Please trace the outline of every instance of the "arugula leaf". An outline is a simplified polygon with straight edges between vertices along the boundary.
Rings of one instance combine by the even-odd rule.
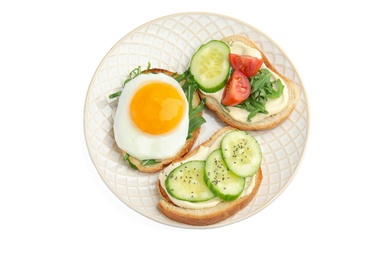
[[[121,90],[117,92],[109,95],[109,97],[110,99],[120,96],[122,92],[122,90]]]
[[[141,74],[142,70],[141,71],[141,66],[138,66],[138,67],[132,70],[129,74],[129,78],[124,81],[123,85],[127,85],[126,84],[137,76]]]
[[[251,93],[253,93],[259,91],[262,87],[263,86],[269,82],[272,75],[268,70],[264,69],[262,69],[261,72],[258,73],[250,79],[250,83],[252,87],[252,89]]]
[[[192,132],[196,130],[199,126],[206,122],[206,121],[203,117],[199,116],[198,116],[191,118],[189,122],[189,127],[187,139],[191,138],[192,136]]]
[[[199,113],[203,110],[206,100],[205,98],[202,99],[199,105],[195,108],[194,109],[192,105],[193,101],[193,97],[195,92],[197,88],[197,85],[193,84],[188,84],[187,89],[185,92],[187,100],[189,104],[189,119],[191,119],[193,118]]]
[[[182,74],[175,78],[175,76],[178,74],[176,73],[175,73],[171,76],[173,77],[179,82],[180,82],[185,79],[186,79],[189,74],[189,70],[186,71]]]
[[[138,168],[131,162],[129,158],[129,154],[127,152],[124,156],[124,160],[127,161],[131,168],[135,170],[138,170]]]
[[[142,166],[152,165],[160,162],[154,159],[148,159],[146,160],[142,160],[141,163]],[[124,156],[124,160],[128,162],[131,168],[136,169],[134,170],[138,170],[138,168],[131,162],[129,158],[130,156],[127,152]]]
[[[201,100],[200,104],[195,108],[192,106],[194,93],[198,89],[198,85],[194,79],[193,75],[190,74],[189,69],[179,76],[175,78],[178,82],[180,82],[185,79],[187,81],[183,84],[182,88],[184,92],[188,102],[189,106],[189,126],[187,138],[188,139],[192,137],[192,132],[194,131],[204,123],[207,121],[203,118],[204,117],[197,115],[203,110],[206,100],[205,98]]]
[[[274,91],[273,93],[269,95],[269,98],[279,98],[282,94],[284,89],[284,85],[282,84],[280,79],[277,79],[276,83],[278,87],[278,90],[277,91],[273,89]]]
[[[203,98],[200,103],[195,109],[193,107],[189,113],[189,118],[193,118],[199,113],[203,110],[206,100],[206,98]]]
[[[152,165],[160,162],[160,161],[153,159],[145,159],[147,160],[143,160],[141,161],[141,165],[145,166],[150,165]]]
[[[279,98],[283,94],[284,86],[279,78],[275,81],[271,81],[272,73],[267,69],[261,69],[256,75],[250,78],[250,82],[252,89],[250,96],[244,101],[235,106],[247,110],[249,114],[246,121],[251,122],[251,119],[259,113],[268,114],[265,106],[266,102],[270,99]]]
[[[130,81],[142,73],[141,66],[138,66],[138,67],[134,69],[129,73],[129,77],[124,81],[123,86],[123,87]],[[117,92],[109,95],[109,97],[110,99],[115,98],[120,96],[122,92],[122,90],[121,90]],[[150,62],[148,62],[147,70],[149,70],[151,65],[150,66]]]

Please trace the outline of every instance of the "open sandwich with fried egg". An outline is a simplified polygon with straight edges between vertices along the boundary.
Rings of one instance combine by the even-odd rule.
[[[188,153],[194,144],[200,132],[200,127],[205,121],[201,114],[204,103],[189,80],[187,80],[187,75],[181,75],[161,68],[149,68],[143,71],[139,67],[130,73],[130,79],[126,81],[122,90],[111,95],[110,98],[119,97],[118,104],[115,114],[113,128],[116,143],[122,151],[124,158],[133,169],[148,173],[153,173],[161,170],[166,165]]]

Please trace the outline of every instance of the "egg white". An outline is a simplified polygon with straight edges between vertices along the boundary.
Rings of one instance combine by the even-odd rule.
[[[119,98],[117,109],[115,115],[113,129],[114,127],[114,136],[118,147],[132,156],[140,160],[153,159],[163,160],[174,157],[181,149],[185,144],[188,133],[189,124],[188,113],[188,104],[184,93],[179,83],[173,78],[162,73],[156,74],[142,74],[131,80],[125,85]],[[168,83],[177,89],[185,102],[184,103],[185,110],[182,118],[176,127],[167,133],[159,135],[154,135],[144,132],[138,128],[132,120],[129,111],[131,101],[136,92],[143,86],[156,81]]]

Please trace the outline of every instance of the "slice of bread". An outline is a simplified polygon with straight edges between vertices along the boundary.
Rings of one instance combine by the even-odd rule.
[[[289,117],[293,110],[299,98],[299,94],[298,90],[294,84],[286,77],[277,71],[275,67],[271,64],[265,54],[250,40],[245,37],[238,35],[232,35],[221,39],[225,42],[229,44],[231,42],[240,42],[245,44],[250,47],[257,49],[261,54],[263,62],[267,67],[269,69],[276,73],[279,77],[283,79],[287,86],[288,90],[288,96],[289,98],[287,106],[281,111],[278,113],[265,118],[265,119],[258,122],[241,122],[234,119],[222,106],[219,101],[203,92],[199,91],[201,98],[206,97],[206,106],[211,110],[215,112],[222,121],[229,125],[237,128],[241,130],[264,130],[273,128],[279,125]]]
[[[167,159],[162,160],[157,163],[155,163],[148,165],[143,165],[141,160],[131,156],[130,155],[128,159],[139,171],[147,173],[154,173],[163,169],[167,165],[171,163],[171,162],[180,158],[187,153],[191,149],[198,137],[200,132],[200,126],[191,134],[191,138],[187,139],[185,144],[182,148],[174,157]],[[146,74],[151,73],[163,73],[169,76],[175,75],[176,78],[181,74],[176,74],[173,72],[164,69],[158,68],[152,68],[141,72]],[[195,92],[193,98],[192,106],[195,108],[200,104],[201,100],[197,92]],[[179,84],[183,85],[185,83],[185,79]],[[125,155],[127,153],[124,151],[121,152]],[[201,111],[198,115],[202,115]]]
[[[255,184],[250,194],[241,197],[233,201],[220,203],[216,206],[210,208],[192,209],[183,208],[175,205],[169,198],[160,181],[157,184],[157,189],[161,195],[161,199],[158,203],[158,207],[163,214],[172,220],[186,224],[197,226],[202,226],[211,225],[225,220],[238,212],[249,204],[258,192],[262,179],[262,172],[261,166],[255,176]],[[227,126],[222,128],[213,134],[210,139],[196,147],[185,156],[179,160],[174,161],[179,162],[188,158],[197,153],[201,145],[208,147],[219,137],[232,130],[236,129],[232,127]]]

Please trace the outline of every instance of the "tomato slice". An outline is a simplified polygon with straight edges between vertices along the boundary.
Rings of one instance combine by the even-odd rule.
[[[224,89],[221,102],[224,105],[229,106],[233,106],[239,104],[249,97],[251,93],[251,86],[249,81],[246,75],[239,71],[235,70],[230,77]]]
[[[230,53],[229,54],[229,60],[231,65],[234,70],[239,71],[246,75],[247,77],[251,77],[255,75],[259,70],[262,65],[263,61],[260,59],[251,56],[245,55],[241,55]]]

